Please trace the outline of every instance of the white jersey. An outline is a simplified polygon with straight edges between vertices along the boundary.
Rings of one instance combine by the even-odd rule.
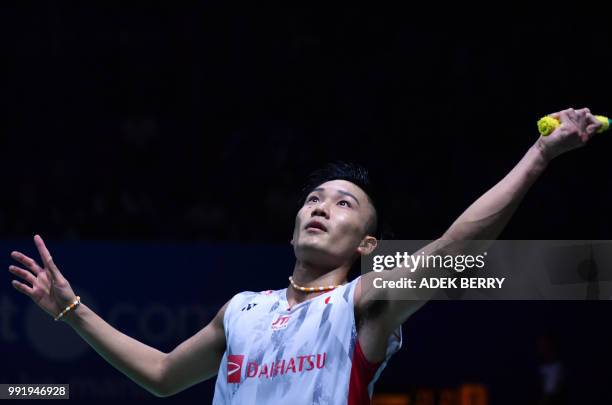
[[[224,324],[227,346],[220,365],[216,382],[213,405],[254,405],[271,404],[310,405],[314,404],[339,405],[370,404],[374,384],[389,359],[401,347],[401,327],[389,337],[385,361],[374,365],[365,359],[357,338],[353,299],[358,278],[349,283],[290,308],[286,296],[286,289],[260,292],[242,292],[233,297],[225,311]]]

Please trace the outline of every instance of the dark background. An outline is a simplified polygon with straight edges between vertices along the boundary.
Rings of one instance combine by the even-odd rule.
[[[338,158],[365,164],[387,191],[389,214],[397,239],[437,238],[472,201],[505,175],[537,139],[536,121],[543,115],[570,107],[589,107],[596,114],[612,114],[609,86],[611,30],[595,13],[537,9],[424,6],[424,11],[407,7],[316,5],[287,8],[267,3],[163,2],[6,2],[0,12],[3,68],[0,108],[2,112],[0,234],[7,268],[11,249],[32,250],[31,235],[41,233],[69,279],[79,283],[103,308],[118,302],[144,307],[159,297],[165,308],[194,304],[208,309],[183,330],[151,344],[167,351],[202,327],[217,307],[238,290],[284,288],[293,263],[289,243],[301,185],[309,171]],[[376,391],[400,392],[425,387],[454,387],[467,381],[487,384],[493,404],[528,402],[537,394],[536,336],[551,328],[560,339],[572,374],[572,399],[581,403],[610,403],[610,327],[610,302],[442,302],[429,304],[405,324],[405,345],[384,373]],[[612,197],[609,163],[612,139],[605,133],[583,148],[556,159],[526,197],[501,239],[612,239],[609,208]],[[31,348],[31,344],[6,338],[3,344],[0,382],[43,382],[42,376],[57,375],[57,382],[67,381],[77,367],[95,375],[126,380],[93,352],[60,367]],[[169,400],[209,402],[213,383],[205,383]],[[24,311],[33,304],[11,288],[8,272],[0,294]],[[131,337],[146,339],[137,328],[119,324]],[[174,249],[180,249],[182,267],[173,265]],[[248,261],[224,266],[230,256]],[[212,262],[203,252],[220,257]]]

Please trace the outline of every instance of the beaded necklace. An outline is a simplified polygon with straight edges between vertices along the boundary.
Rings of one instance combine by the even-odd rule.
[[[336,288],[341,286],[343,284],[314,287],[305,287],[297,285],[293,280],[293,279],[290,275],[289,280],[293,288],[300,291],[307,292],[328,291],[330,291]]]

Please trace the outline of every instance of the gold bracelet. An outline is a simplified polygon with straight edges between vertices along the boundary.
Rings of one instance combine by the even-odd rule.
[[[57,321],[63,317],[66,313],[76,308],[80,303],[80,297],[78,296],[76,296],[76,298],[74,302],[70,305],[65,308],[58,316],[53,319],[56,321]]]

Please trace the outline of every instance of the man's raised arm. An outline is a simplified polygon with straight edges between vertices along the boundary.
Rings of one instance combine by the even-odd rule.
[[[478,240],[492,240],[497,238],[513,214],[528,190],[541,174],[551,159],[565,152],[582,146],[588,142],[602,125],[587,109],[575,110],[569,109],[550,115],[560,121],[561,125],[550,135],[546,137],[541,136],[512,170],[500,181],[465,210],[441,237],[418,251],[428,255],[462,254],[472,247],[469,241]],[[396,268],[392,270],[367,274],[362,277],[356,305],[366,313],[376,300],[384,300],[387,304],[376,304],[377,322],[389,332],[400,325],[430,297],[419,295],[420,300],[407,300],[403,289],[372,288],[374,278],[381,278],[386,281],[397,281],[405,277],[414,279],[423,273],[418,269]],[[385,310],[379,310],[382,305]]]

